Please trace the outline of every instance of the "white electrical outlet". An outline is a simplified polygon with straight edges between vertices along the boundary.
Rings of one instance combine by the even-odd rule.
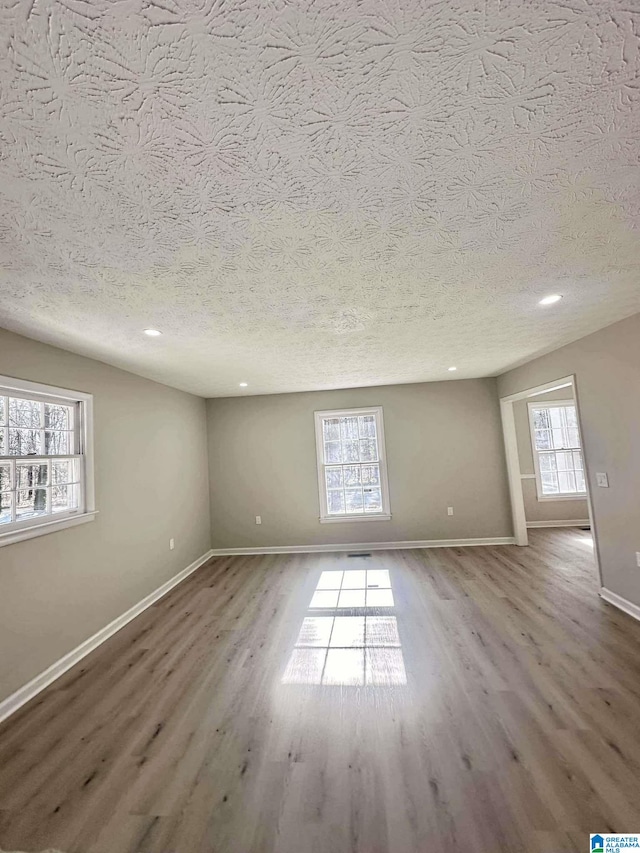
[[[640,551],[638,552],[636,552],[636,558],[637,566],[640,567]]]
[[[598,487],[605,488],[609,487],[608,477],[607,473],[596,473],[596,482]]]
[[[255,518],[255,523],[258,525],[262,524],[261,516],[257,515]]]
[[[447,512],[448,516],[453,516],[454,514],[454,509],[452,506],[448,506],[450,507],[447,507]]]
[[[175,549],[175,542],[174,538],[171,538],[169,542],[170,551]]]

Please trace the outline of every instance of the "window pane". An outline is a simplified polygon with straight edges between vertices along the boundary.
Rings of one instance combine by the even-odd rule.
[[[328,510],[329,514],[343,514],[345,511],[345,506],[344,493],[341,489],[340,491],[327,491]]]
[[[586,484],[583,471],[576,471],[576,487],[579,492],[586,492]]]
[[[71,419],[71,411],[70,407],[59,405],[45,404],[44,409],[45,420],[44,427],[56,430],[69,430],[72,428]]]
[[[41,515],[46,513],[46,488],[35,488],[16,492],[16,516],[18,520]]]
[[[344,466],[343,470],[344,472],[344,483],[345,487],[354,487],[359,486],[361,481],[360,479],[361,471],[360,466]]]
[[[6,424],[7,407],[6,406],[6,398],[1,396],[0,397],[0,425]]]
[[[13,398],[9,398],[9,426],[29,428],[36,428],[40,427],[40,404],[34,401]]]
[[[377,461],[378,458],[377,441],[373,439],[364,439],[360,441],[360,457],[363,462]]]
[[[51,500],[52,512],[56,512],[69,511],[77,508],[78,504],[78,487],[75,485],[60,485],[58,486],[53,486],[51,492]]]
[[[37,430],[17,428],[9,428],[9,446],[8,451],[9,455],[25,456],[41,454],[41,433]]]
[[[45,454],[50,455],[62,455],[72,453],[71,445],[71,433],[67,432],[61,432],[45,431]]]
[[[578,429],[574,427],[570,427],[567,432],[568,445],[574,447],[580,447],[580,442]]]
[[[565,430],[558,428],[554,428],[552,431],[552,435],[553,447],[559,449],[569,446],[568,441],[568,437]]]
[[[562,451],[555,454],[556,458],[557,471],[569,471],[573,469],[573,456],[571,451]]]
[[[552,428],[561,428],[563,425],[563,409],[560,407],[551,407],[549,410],[550,419]]]
[[[323,419],[323,436],[325,441],[332,441],[340,439],[340,422],[338,418],[331,419]]]
[[[376,465],[363,465],[361,468],[361,477],[363,486],[378,485],[380,482],[380,478],[379,465],[375,464]]]
[[[533,413],[534,427],[537,430],[542,429],[546,429],[550,427],[550,421],[547,409],[533,409]]]
[[[349,513],[362,512],[363,508],[363,499],[362,488],[356,489],[345,489],[345,500],[346,512]]]
[[[541,472],[547,472],[556,470],[556,462],[554,453],[548,453],[540,453],[539,457],[540,467]]]
[[[565,409],[567,424],[570,427],[577,427],[577,418],[575,406],[567,406]]]
[[[571,472],[558,472],[559,488],[561,493],[572,493],[576,491],[575,478],[574,474]]]
[[[8,493],[0,493],[0,524],[11,523],[11,514],[12,494]]]
[[[366,512],[379,512],[382,508],[382,504],[381,489],[378,487],[370,487],[364,490],[364,507]]]
[[[359,432],[360,438],[376,438],[376,427],[375,418],[373,415],[359,416]]]
[[[75,463],[71,460],[66,460],[62,461],[56,461],[52,462],[52,484],[62,484],[75,482],[79,479],[74,475]]]
[[[545,473],[541,471],[541,478],[543,494],[556,494],[558,491],[557,475],[550,472]]]
[[[541,450],[551,449],[552,446],[551,441],[551,435],[549,430],[535,430],[535,437],[536,449]]]
[[[4,491],[11,488],[11,480],[10,476],[11,472],[10,465],[8,464],[2,464],[0,467],[0,490]]]
[[[343,440],[348,439],[356,439],[359,437],[358,432],[358,417],[346,417],[341,419],[341,437]]]
[[[357,440],[345,440],[342,445],[343,449],[343,461],[348,462],[360,462],[359,443]]]
[[[5,446],[6,434],[6,430],[0,426],[0,455],[8,455],[8,451]]]
[[[575,469],[582,470],[583,468],[582,455],[581,451],[577,450],[578,451],[573,451],[573,464]]]
[[[48,475],[47,464],[39,464],[17,463],[16,468],[17,489],[29,489],[35,486],[43,486],[47,485]]]
[[[342,455],[341,442],[325,442],[324,447],[324,459],[325,463],[338,463],[342,462]]]

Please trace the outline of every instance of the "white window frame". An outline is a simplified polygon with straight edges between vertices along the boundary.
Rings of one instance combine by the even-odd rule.
[[[388,481],[383,416],[382,406],[372,407],[325,411],[318,411],[314,412],[315,420],[316,450],[320,514],[319,521],[323,523],[391,520],[391,514]],[[358,513],[339,515],[329,515],[326,497],[326,481],[324,457],[323,420],[331,418],[350,417],[362,415],[373,415],[375,419],[378,444],[378,462],[380,469],[380,479],[382,503],[382,511],[374,513]]]
[[[586,500],[588,491],[551,494],[544,494],[543,489],[539,458],[539,453],[544,451],[537,451],[536,444],[534,423],[532,413],[534,409],[549,408],[560,408],[570,406],[575,407],[577,416],[577,405],[575,399],[557,400],[541,402],[528,402],[528,415],[531,446],[533,458],[536,484],[537,499],[539,502],[577,500]],[[569,450],[578,450],[582,453],[583,469],[586,485],[586,471],[584,467],[584,454],[580,429],[578,424],[579,447],[566,448]]]
[[[65,458],[77,457],[80,468],[80,479],[78,508],[70,511],[27,519],[0,526],[0,547],[57,531],[94,520],[96,514],[95,501],[93,428],[93,395],[0,375],[0,396],[12,396],[75,407],[75,428],[77,432],[77,453],[65,454]],[[35,457],[10,455],[0,456],[2,462],[30,461],[39,462],[57,458],[44,455]]]

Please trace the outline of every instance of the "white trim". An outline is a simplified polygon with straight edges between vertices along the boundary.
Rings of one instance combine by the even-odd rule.
[[[534,387],[510,394],[500,398],[501,402],[510,403],[514,402],[567,387],[574,386],[574,394],[575,392],[575,376],[571,375],[560,379],[556,380]]]
[[[601,587],[599,594],[605,601],[623,611],[635,619],[640,621],[640,606],[607,589],[606,587]]]
[[[68,516],[59,519],[53,518],[52,520],[20,529],[15,529],[6,533],[0,534],[0,547],[13,544],[22,541],[86,523],[94,521],[97,511],[92,511]]]
[[[314,415],[320,516],[320,523],[332,523],[338,521],[355,521],[368,520],[369,514],[347,515],[329,515],[327,506],[325,474],[324,451],[323,420],[329,418],[338,418],[348,416],[373,415],[376,423],[378,451],[378,458],[382,503],[382,512],[371,515],[372,520],[390,520],[391,516],[386,454],[383,412],[382,406],[370,406],[357,408],[315,411]]]
[[[415,549],[449,547],[457,547],[503,545],[512,545],[516,543],[514,537],[495,537],[460,539],[373,542],[361,543],[300,545],[286,546],[271,546],[217,549],[211,550],[211,556],[222,556],[299,553],[334,552],[353,552],[381,550]]]
[[[517,546],[528,546],[528,541],[523,489],[521,484],[519,455],[513,403],[501,400],[500,405],[507,470],[511,502],[514,535]]]
[[[575,519],[573,520],[561,520],[539,521],[533,521],[527,522],[527,528],[540,528],[563,527],[581,527],[590,526],[590,519]]]
[[[202,565],[214,554],[211,550],[203,555],[117,618],[61,658],[33,679],[5,699],[0,704],[0,723],[33,698],[72,667],[163,596]]]
[[[364,515],[345,515],[321,517],[319,519],[320,523],[351,522],[355,523],[363,521],[387,521],[392,519],[391,514],[381,513],[371,513]]]
[[[524,480],[525,479],[534,479],[535,481],[535,473],[521,473],[520,475],[520,479]]]

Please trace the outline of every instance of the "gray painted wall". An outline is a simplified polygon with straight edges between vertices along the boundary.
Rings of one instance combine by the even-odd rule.
[[[214,548],[486,537],[512,535],[499,408],[494,378],[289,394],[208,400],[209,459],[211,492],[212,542]],[[378,405],[383,406],[392,520],[321,524],[319,518],[314,418],[314,411]],[[454,505],[454,517],[447,517],[447,505]],[[262,516],[262,526],[255,525],[255,515]]]
[[[587,499],[579,499],[544,501],[538,501],[535,479],[523,479],[522,483],[525,511],[527,521],[535,522],[569,520],[587,520],[589,516]],[[534,474],[534,460],[530,432],[527,402],[538,402],[573,399],[573,388],[566,388],[514,403],[514,415],[521,474]]]
[[[576,392],[580,409],[583,441],[589,472],[589,484],[599,547],[600,565],[604,586],[640,606],[640,569],[636,564],[635,552],[640,549],[640,313],[626,319],[506,373],[498,378],[499,394],[505,396],[572,374],[576,374]],[[610,485],[608,489],[598,488],[595,482],[595,472],[608,472]]]
[[[0,700],[14,691],[210,549],[205,401],[95,361],[0,330],[0,374],[94,394],[96,503],[99,514],[93,522],[0,548]],[[175,551],[169,551],[169,537],[175,537]]]

